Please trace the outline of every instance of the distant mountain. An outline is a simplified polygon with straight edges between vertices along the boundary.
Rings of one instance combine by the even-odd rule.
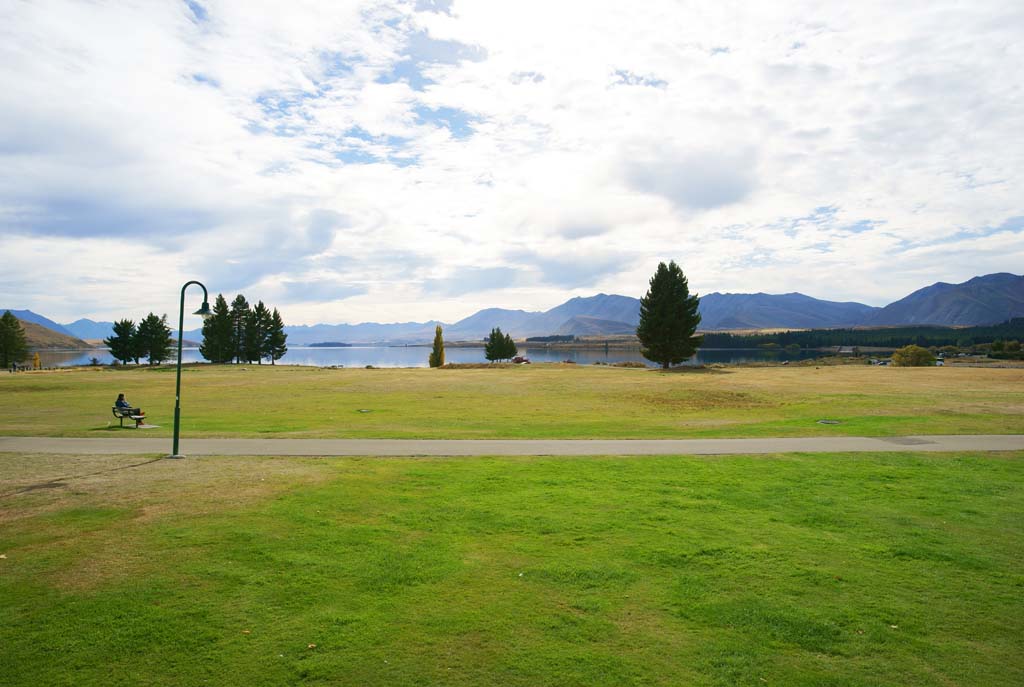
[[[74,336],[83,339],[104,339],[113,336],[113,322],[99,322],[83,318],[67,324],[62,325],[62,328],[69,332]]]
[[[520,332],[535,331],[536,327],[533,323],[544,313],[496,308],[488,308],[480,311],[451,325],[443,325],[445,332],[445,339],[450,340],[468,340],[481,339],[487,336],[493,328],[500,327],[502,331],[518,337]],[[431,330],[431,340],[434,335]]]
[[[604,320],[616,327],[624,323],[635,328],[639,321],[640,301],[636,298],[602,293],[591,297],[576,297],[544,313],[544,317],[537,320],[535,324],[540,328],[548,329],[547,334],[555,333],[572,318],[581,317]],[[613,332],[596,332],[600,334]]]
[[[716,293],[701,296],[700,309],[702,317],[700,328],[704,330],[789,328],[797,329],[830,328],[857,326],[878,309],[861,303],[824,301],[798,293],[775,295],[762,293],[750,294]]]
[[[590,336],[636,334],[636,325],[627,323],[579,315],[569,319],[554,333],[560,335]]]
[[[976,277],[960,284],[937,283],[919,290],[881,309],[864,323],[875,326],[911,324],[926,324],[956,326],[997,324],[1014,317],[1024,316],[1024,277],[1005,272]]]
[[[432,340],[437,321],[419,323],[413,322],[380,324],[382,323],[296,325],[286,326],[285,331],[288,335],[288,345],[304,345],[327,341],[351,343],[420,343]],[[201,328],[184,332],[185,337],[198,340],[202,339]]]
[[[24,322],[33,322],[53,331],[62,334],[66,336],[75,337],[73,333],[69,331],[59,324],[49,319],[30,310],[23,310],[9,309],[15,317]],[[0,308],[0,315],[8,309],[6,308]]]
[[[898,325],[902,324],[981,325],[1001,322],[1011,317],[1024,317],[1024,277],[1002,273],[978,277],[957,285],[939,283],[920,290],[882,309],[854,302],[823,301],[800,293],[778,294],[750,294],[710,293],[700,298],[701,330],[758,329],[784,328],[799,329]],[[599,294],[589,297],[576,297],[544,312],[487,308],[454,323],[426,322],[294,325],[285,327],[290,345],[299,346],[328,341],[357,344],[380,343],[427,343],[432,340],[436,324],[441,324],[447,341],[480,341],[496,326],[518,339],[555,334],[594,336],[633,333],[639,318],[639,299],[613,294]],[[63,326],[28,310],[11,311],[17,316],[65,334],[92,339],[109,337],[111,324],[83,319]],[[201,341],[201,329],[185,331],[186,339]]]

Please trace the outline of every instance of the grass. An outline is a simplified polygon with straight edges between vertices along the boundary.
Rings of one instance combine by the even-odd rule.
[[[201,366],[186,367],[182,377],[183,435],[199,437],[397,438],[651,438],[943,434],[1024,432],[1024,369],[936,368],[900,368],[844,366],[707,369],[675,373],[591,366],[537,365],[498,369],[325,369],[285,366]],[[143,408],[159,430],[147,430],[144,436],[169,436],[173,419],[174,369],[91,369],[0,375],[0,434],[56,436],[136,436],[135,430],[119,430],[109,410],[118,391]],[[841,424],[820,425],[818,419],[837,419]]]
[[[0,685],[350,684],[355,685],[1020,685],[1024,677],[1024,453],[1007,454],[872,454],[742,457],[377,459],[213,458],[150,462],[144,457],[0,455]]]

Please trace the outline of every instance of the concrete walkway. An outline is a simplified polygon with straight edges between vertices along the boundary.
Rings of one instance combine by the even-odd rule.
[[[696,455],[757,454],[800,452],[855,452],[922,451],[932,452],[1024,450],[1024,435],[925,435],[896,437],[833,437],[657,440],[385,440],[363,439],[183,439],[179,447],[185,455],[335,456],[460,456],[493,455]],[[166,438],[59,438],[2,436],[0,440],[0,452],[63,454],[168,454],[171,448],[171,440]]]

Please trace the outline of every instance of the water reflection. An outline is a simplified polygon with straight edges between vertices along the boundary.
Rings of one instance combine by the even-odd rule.
[[[278,363],[311,366],[378,367],[426,367],[430,347],[368,347],[327,348],[292,347]],[[539,347],[521,347],[518,353],[536,362],[554,362],[571,361],[580,364],[627,362],[640,362],[652,367],[657,366],[642,357],[638,349],[558,349]],[[685,363],[691,365],[718,363],[773,362],[804,360],[823,355],[816,351],[796,352],[724,349],[701,349],[696,357]],[[86,366],[95,358],[101,364],[110,364],[114,360],[107,349],[91,349],[78,351],[39,351],[41,364],[46,367]],[[485,363],[484,348],[448,347],[445,352],[447,363]],[[183,362],[205,362],[197,348],[185,348],[183,352]]]

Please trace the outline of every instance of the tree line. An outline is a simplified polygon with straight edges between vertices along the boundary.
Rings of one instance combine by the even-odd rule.
[[[840,346],[858,346],[888,348],[897,348],[912,344],[923,347],[936,346],[956,346],[964,348],[996,341],[1024,338],[1024,318],[1014,318],[998,325],[955,328],[933,326],[915,326],[874,329],[817,329],[802,331],[789,331],[770,334],[737,334],[713,332],[704,334],[704,345],[711,348],[755,348],[773,344],[779,347],[796,346],[803,348],[822,348]]]
[[[229,307],[223,295],[218,294],[213,307],[213,315],[205,320],[202,331],[203,340],[199,350],[204,358],[214,363],[260,363],[267,358],[273,364],[287,352],[286,342],[287,338],[282,317],[276,308],[268,309],[261,300],[252,308],[243,294],[236,296]]]
[[[283,320],[277,309],[269,310],[261,300],[252,308],[243,295],[239,294],[229,307],[223,295],[217,294],[211,317],[205,319],[202,330],[203,338],[199,351],[204,358],[215,363],[260,362],[267,358],[273,363],[287,352]],[[159,317],[151,313],[137,324],[129,318],[114,322],[112,336],[103,340],[114,359],[125,363],[138,363],[145,358],[151,366],[172,358],[173,341],[166,314]]]
[[[104,344],[108,347],[113,358],[124,363],[132,362],[139,364],[144,357],[150,365],[159,364],[166,360],[170,359],[172,346],[171,331],[167,323],[167,315],[157,316],[151,312],[136,325],[134,321],[125,319],[114,322],[112,336],[104,339]]]

